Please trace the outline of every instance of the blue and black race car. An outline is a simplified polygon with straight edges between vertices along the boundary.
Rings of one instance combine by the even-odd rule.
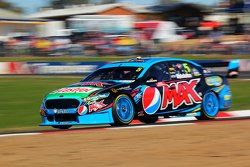
[[[169,117],[176,116],[194,116],[200,120],[214,119],[217,115],[219,111],[226,110],[231,107],[231,92],[227,80],[223,77],[203,68],[198,64],[187,60],[171,58],[137,58],[126,61],[113,63],[105,65],[79,82],[63,88],[54,91],[46,95],[42,103],[40,113],[42,117],[42,126],[52,126],[56,128],[65,129],[73,125],[92,124],[128,125],[134,119],[138,119],[145,123],[153,123],[157,121],[159,116]]]

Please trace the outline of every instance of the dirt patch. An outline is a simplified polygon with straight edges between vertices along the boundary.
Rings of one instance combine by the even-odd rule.
[[[243,121],[215,122],[194,125],[167,127],[157,127],[144,129],[126,129],[114,130],[116,129],[85,131],[77,131],[62,133],[45,134],[36,136],[21,136],[5,138],[0,138],[0,167],[23,166],[91,166],[126,166],[166,166],[170,167],[183,166],[190,166],[194,167],[207,166],[213,166],[220,167],[224,166],[237,167],[247,167],[250,163],[250,135],[249,131],[250,127],[250,119]]]

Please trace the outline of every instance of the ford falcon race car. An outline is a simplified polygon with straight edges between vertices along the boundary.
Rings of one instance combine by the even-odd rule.
[[[137,58],[126,61],[113,63],[105,65],[79,82],[54,91],[45,96],[41,105],[40,112],[42,119],[41,126],[51,126],[55,128],[65,129],[69,128],[73,125],[100,124],[110,124],[116,126],[130,124],[133,119],[137,119],[145,123],[153,123],[157,121],[159,116],[169,117],[180,116],[194,116],[200,120],[214,119],[220,110],[228,110],[231,106],[231,93],[229,85],[225,78],[210,71],[191,61],[181,59],[169,58]]]

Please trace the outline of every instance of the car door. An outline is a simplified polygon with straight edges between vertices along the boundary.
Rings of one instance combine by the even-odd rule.
[[[158,84],[158,86],[162,86],[162,102],[160,110],[163,112],[176,112],[185,113],[192,112],[200,107],[202,100],[202,86],[201,82],[202,74],[198,67],[188,62],[182,61],[172,61],[168,62],[168,69],[170,77],[169,81],[164,83],[161,85]]]
[[[167,63],[163,62],[153,65],[145,74],[144,77],[144,81],[146,86],[143,92],[142,100],[142,104],[144,112],[149,115],[154,115],[159,114],[162,112],[161,107],[162,103],[163,87],[162,85],[170,80],[170,75],[169,75]]]
[[[202,77],[202,73],[199,68],[192,64],[184,61],[172,61],[168,62],[164,62],[158,63],[154,65],[149,69],[145,75],[146,87],[143,94],[142,101],[144,112],[150,115],[162,115],[174,113],[185,113],[192,112],[199,109],[202,101]]]

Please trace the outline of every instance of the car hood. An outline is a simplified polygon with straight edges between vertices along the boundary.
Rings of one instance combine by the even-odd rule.
[[[46,96],[46,99],[66,98],[84,98],[89,96],[90,94],[99,92],[100,91],[114,87],[120,85],[124,85],[125,83],[110,81],[108,82],[79,82],[68,86],[63,88],[58,89],[50,93]]]

